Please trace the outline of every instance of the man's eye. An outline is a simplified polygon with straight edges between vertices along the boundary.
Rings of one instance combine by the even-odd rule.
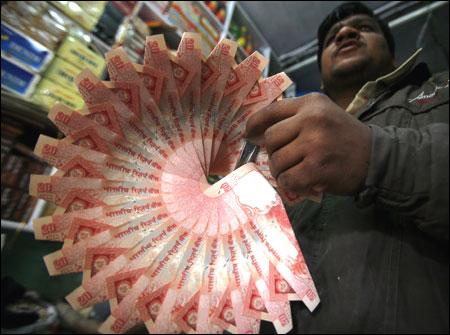
[[[369,25],[360,25],[359,28],[360,31],[373,31],[373,28]]]
[[[335,37],[335,34],[332,35],[326,39],[325,46],[326,46],[330,45],[333,41]]]

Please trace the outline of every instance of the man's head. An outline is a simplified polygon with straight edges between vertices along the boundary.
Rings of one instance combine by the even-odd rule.
[[[393,70],[395,47],[394,40],[387,24],[375,17],[372,11],[361,3],[352,2],[343,4],[333,10],[325,19],[320,26],[318,32],[319,49],[318,54],[318,61],[321,72],[324,89],[333,89],[338,86],[343,87],[350,85],[357,85],[376,78]]]

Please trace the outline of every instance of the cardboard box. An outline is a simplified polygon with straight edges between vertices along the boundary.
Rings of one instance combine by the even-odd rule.
[[[96,76],[100,76],[103,72],[105,68],[105,62],[102,56],[99,55],[92,51],[86,46],[75,38],[68,36],[58,50],[57,55],[72,64],[81,69],[89,68]]]
[[[82,70],[59,57],[55,57],[53,61],[45,73],[45,77],[64,86],[70,90],[74,92],[78,93],[78,90],[74,81],[75,76],[79,74]]]
[[[93,17],[86,12],[79,4],[73,1],[52,1],[52,4],[60,10],[69,17],[80,24],[84,28],[90,31],[94,28],[99,18]]]
[[[45,78],[43,78],[38,85],[32,98],[35,102],[44,106],[50,109],[55,103],[59,102],[64,104],[73,109],[79,109],[83,107],[84,103],[81,97],[77,94],[60,85],[53,82]]]
[[[13,59],[21,63],[21,65],[34,72],[40,72],[44,70],[52,59],[54,55],[52,51],[42,45],[31,38],[25,35],[17,30],[2,22],[1,25],[1,53],[3,58]]]
[[[1,86],[6,89],[19,95],[27,99],[33,92],[35,88],[41,77],[39,75],[29,71],[25,68],[20,65],[2,57],[1,60]]]

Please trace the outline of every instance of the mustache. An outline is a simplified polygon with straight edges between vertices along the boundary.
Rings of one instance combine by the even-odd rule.
[[[351,38],[353,39],[348,39],[342,42],[341,43],[334,52],[332,56],[336,56],[340,51],[342,49],[346,47],[351,45],[355,45],[358,47],[360,47],[364,45],[364,43],[358,39],[357,39]]]

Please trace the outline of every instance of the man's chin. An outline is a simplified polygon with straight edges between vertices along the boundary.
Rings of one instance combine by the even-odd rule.
[[[370,63],[370,59],[367,57],[363,57],[360,55],[355,55],[355,56],[344,58],[346,59],[337,59],[333,67],[333,77],[339,77],[352,75],[356,74],[360,75],[362,70],[363,72]]]

